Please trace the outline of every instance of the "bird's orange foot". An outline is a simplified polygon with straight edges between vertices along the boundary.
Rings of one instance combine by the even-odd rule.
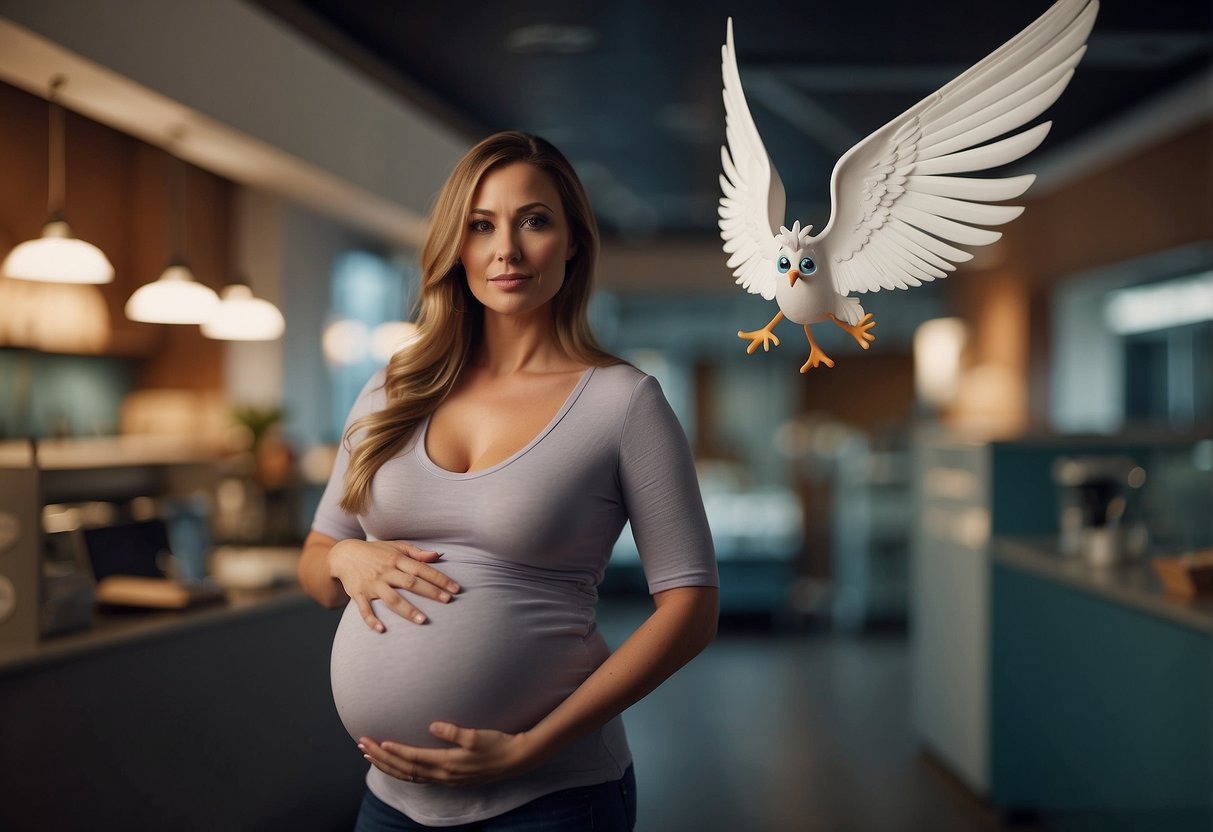
[[[822,364],[832,368],[834,365],[834,361],[813,343],[808,359],[799,370],[801,374],[807,373],[809,369],[817,367]]]
[[[832,315],[830,317],[837,325],[849,333],[864,350],[870,349],[870,342],[874,341],[876,336],[868,331],[876,325],[872,313],[867,313],[856,325],[850,325]]]
[[[737,335],[739,338],[751,340],[746,350],[747,354],[753,354],[761,342],[764,352],[769,352],[770,344],[772,341],[776,347],[781,343],[779,339],[768,326],[759,330],[753,331],[738,331]]]

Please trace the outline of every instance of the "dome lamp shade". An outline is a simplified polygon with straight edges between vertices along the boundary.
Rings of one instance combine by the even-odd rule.
[[[114,280],[114,269],[107,257],[98,247],[75,237],[64,216],[65,192],[65,126],[64,111],[58,100],[59,91],[66,80],[57,75],[51,82],[49,100],[48,163],[48,204],[50,218],[44,227],[41,237],[20,243],[7,256],[0,267],[0,273],[7,277],[30,281],[85,284],[104,284]]]
[[[219,298],[213,290],[197,281],[186,264],[180,260],[169,265],[159,279],[142,286],[133,293],[125,305],[125,314],[130,320],[151,323],[176,324],[203,324],[211,319],[219,305]]]
[[[212,317],[201,326],[202,335],[212,339],[238,341],[270,341],[281,337],[285,328],[284,316],[273,303],[254,296],[250,287],[244,282],[233,282],[224,287],[220,296],[220,301]]]

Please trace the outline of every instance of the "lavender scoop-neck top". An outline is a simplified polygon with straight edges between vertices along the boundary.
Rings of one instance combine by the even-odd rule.
[[[464,588],[450,605],[401,592],[431,620],[423,627],[401,619],[377,601],[371,603],[388,630],[381,634],[369,630],[351,601],[337,628],[331,654],[332,689],[337,710],[350,735],[428,746],[444,745],[428,733],[428,725],[439,718],[466,727],[515,732],[528,729],[570,695],[610,654],[595,625],[596,590],[621,527],[630,519],[651,593],[681,586],[718,586],[714,551],[686,438],[655,380],[626,364],[588,369],[550,423],[525,447],[498,465],[467,473],[450,472],[433,463],[425,449],[428,420],[401,451],[375,474],[368,513],[354,517],[338,509],[349,454],[341,448],[312,529],[337,539],[404,540],[444,554],[438,567]],[[550,792],[619,779],[632,759],[619,717],[575,742],[538,769],[513,779],[471,788],[402,782],[370,767],[366,781],[373,794],[422,824],[445,827],[493,817]],[[365,386],[349,416],[351,421],[386,406],[382,370]]]

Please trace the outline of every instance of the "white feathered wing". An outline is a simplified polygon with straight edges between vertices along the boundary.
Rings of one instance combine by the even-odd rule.
[[[727,265],[734,270],[735,281],[752,294],[760,294],[767,300],[774,300],[776,287],[775,257],[779,248],[775,238],[782,224],[785,207],[785,193],[781,180],[765,149],[749,110],[741,85],[733,45],[732,22],[730,17],[727,23],[726,42],[722,49],[723,94],[726,116],[726,145],[721,148],[723,171],[719,181],[723,192],[718,211],[724,251],[730,254]]]

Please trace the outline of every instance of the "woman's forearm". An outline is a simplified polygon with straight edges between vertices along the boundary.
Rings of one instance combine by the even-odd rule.
[[[348,602],[348,596],[339,581],[332,577],[328,561],[328,553],[338,541],[326,535],[312,531],[305,540],[298,568],[298,575],[300,584],[306,593],[322,605],[330,608],[340,606]]]
[[[526,734],[537,758],[546,759],[576,739],[601,726],[649,693],[704,649],[715,637],[718,613],[718,589],[711,587],[681,587],[654,594],[656,610],[575,692]]]

